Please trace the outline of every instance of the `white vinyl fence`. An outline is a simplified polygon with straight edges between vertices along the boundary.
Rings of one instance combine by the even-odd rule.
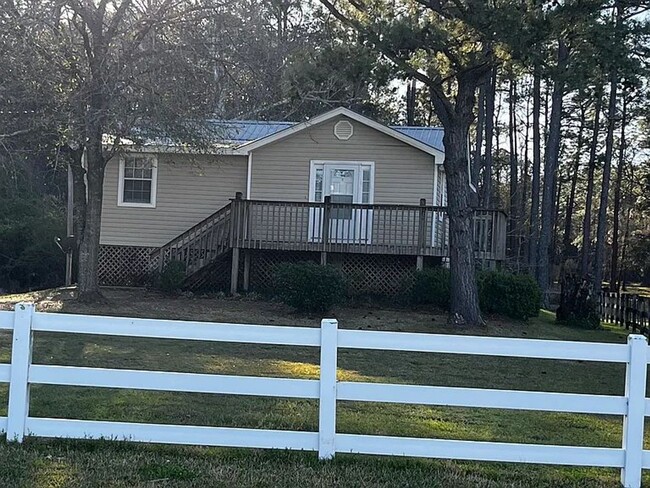
[[[338,452],[472,460],[621,468],[621,483],[627,488],[640,488],[642,469],[650,469],[650,451],[643,449],[644,418],[650,414],[650,402],[646,397],[648,347],[646,337],[630,334],[627,344],[593,343],[350,330],[340,330],[336,320],[324,319],[320,328],[247,325],[43,313],[35,312],[32,304],[21,303],[11,312],[0,312],[0,329],[13,330],[12,364],[0,364],[0,382],[9,383],[8,417],[0,417],[0,430],[6,431],[8,440],[21,442],[25,436],[80,438],[102,438],[160,443],[318,451],[319,459],[330,459]],[[312,432],[150,424],[29,417],[29,388],[31,384],[43,384],[319,399],[319,430]],[[336,400],[602,414],[624,416],[624,430],[621,448],[583,447],[378,436],[336,433]],[[605,362],[626,364],[625,396],[594,395],[336,381],[338,348],[423,352]],[[32,364],[31,351],[34,332],[83,334],[320,347],[320,380],[309,380],[59,366]]]

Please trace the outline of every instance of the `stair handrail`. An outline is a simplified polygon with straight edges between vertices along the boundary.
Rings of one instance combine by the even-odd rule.
[[[230,212],[232,203],[228,203],[204,219],[158,248],[152,251],[150,255],[153,260],[158,256],[162,257],[160,258],[159,267],[162,266],[163,257],[166,250],[171,248],[189,237],[203,227],[206,227],[201,232],[201,233],[209,230],[212,226],[225,220],[224,215]]]

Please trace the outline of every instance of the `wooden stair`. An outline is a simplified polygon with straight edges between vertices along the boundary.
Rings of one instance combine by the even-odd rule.
[[[232,246],[231,242],[232,204],[229,203],[186,231],[152,252],[151,257],[152,268],[157,268],[160,273],[170,261],[178,261],[184,263],[186,276],[184,284],[189,288],[196,288],[208,282],[210,269],[225,261],[231,250]]]

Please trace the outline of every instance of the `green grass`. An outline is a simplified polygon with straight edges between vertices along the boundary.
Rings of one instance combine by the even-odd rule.
[[[202,487],[206,486],[277,487],[313,486],[510,487],[618,487],[618,471],[612,470],[487,463],[473,463],[338,455],[334,462],[318,463],[314,453],[159,446],[91,441],[50,441],[32,438],[22,447],[0,442],[0,487],[143,486]],[[346,402],[338,402],[337,432],[456,439],[615,447],[621,444],[622,419],[618,417],[515,411]],[[31,416],[281,429],[317,430],[317,405],[316,401],[233,396],[45,386],[32,387]],[[593,363],[452,355],[343,350],[339,354],[339,378],[344,380],[603,394],[623,394],[624,377],[621,365]],[[318,350],[311,348],[44,334],[37,334],[34,347],[35,363],[229,374],[309,378],[318,378]],[[314,326],[320,318],[298,316],[277,304],[241,300],[171,299],[151,294],[112,291],[107,304],[91,307],[65,301],[47,307],[71,312]],[[450,333],[478,333],[488,335],[607,342],[625,342],[624,330],[610,328],[598,331],[583,331],[555,325],[547,312],[527,323],[505,322],[494,318],[486,330],[453,330],[444,324],[443,318],[426,311],[342,308],[335,313],[343,328]],[[0,335],[0,362],[9,360],[9,335]],[[6,414],[6,388],[0,391],[0,415]]]

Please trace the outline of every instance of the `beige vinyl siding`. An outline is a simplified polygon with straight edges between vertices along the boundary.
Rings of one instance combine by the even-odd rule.
[[[117,206],[119,161],[114,157],[107,165],[104,183],[104,197],[102,211],[101,243],[107,245],[149,246],[154,247],[161,246],[228,203],[237,191],[246,192],[247,158],[243,156],[197,156],[164,154],[158,156],[157,195],[155,208],[125,207]]]
[[[417,205],[422,197],[431,205],[433,196],[433,157],[415,148],[353,120],[342,116],[306,129],[286,138],[253,151],[253,161],[251,199],[307,201],[309,194],[310,160],[359,161],[375,161],[375,179],[374,204],[400,204]],[[347,141],[337,139],[334,135],[334,125],[341,119],[350,120],[354,127],[354,135]]]

